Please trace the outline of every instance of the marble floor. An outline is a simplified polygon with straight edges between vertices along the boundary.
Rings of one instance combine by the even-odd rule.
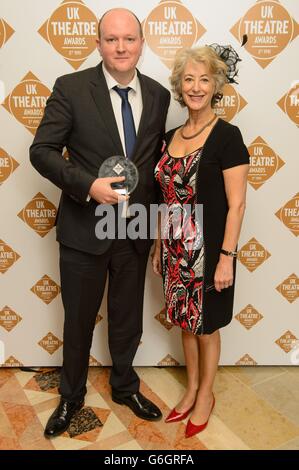
[[[272,449],[299,450],[299,367],[254,367],[220,367],[216,379],[215,387],[216,405],[206,430],[191,439],[185,439],[184,434],[186,422],[167,424],[162,420],[158,422],[146,422],[136,417],[127,407],[116,404],[111,400],[109,384],[109,368],[90,368],[85,406],[74,418],[68,431],[50,441],[43,437],[43,430],[49,416],[59,400],[58,391],[59,371],[55,369],[43,369],[38,372],[30,372],[12,368],[0,368],[0,450],[6,449],[91,450],[99,449],[112,450],[131,450],[136,449],[159,450],[177,449],[186,450],[268,450]],[[186,382],[185,368],[178,368],[136,367],[141,380],[141,391],[158,405],[165,416],[174,407],[183,393]]]

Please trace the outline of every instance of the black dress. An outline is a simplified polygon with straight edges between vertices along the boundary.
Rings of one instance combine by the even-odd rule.
[[[203,249],[203,275],[201,283],[201,304],[199,313],[200,317],[197,330],[192,332],[199,335],[210,334],[229,323],[232,319],[235,278],[236,274],[236,262],[234,258],[234,281],[232,286],[219,292],[208,288],[214,284],[214,276],[223,241],[228,207],[224,183],[223,170],[236,166],[249,163],[249,154],[238,127],[219,119],[209,135],[201,152],[201,156],[197,163],[195,183],[195,202],[203,206],[203,223],[202,227],[204,244]],[[165,136],[165,143],[167,148],[176,129],[172,129]],[[184,328],[185,323],[174,322]],[[184,329],[193,330],[188,327]]]

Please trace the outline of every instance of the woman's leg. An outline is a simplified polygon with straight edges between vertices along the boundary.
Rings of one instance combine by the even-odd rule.
[[[176,407],[176,411],[182,413],[186,411],[191,408],[196,398],[196,396],[199,386],[199,346],[198,341],[196,336],[191,333],[182,330],[182,340],[187,372],[187,387],[184,395],[182,399]]]
[[[196,403],[191,418],[192,423],[196,425],[202,424],[206,422],[210,414],[213,401],[213,386],[218,366],[220,355],[220,334],[218,330],[209,335],[198,336],[197,339],[199,343],[202,365],[202,373],[199,390],[197,396]]]
[[[199,387],[197,388],[200,388],[200,385],[202,380],[204,368],[204,359],[203,361],[204,354],[202,352],[203,347],[201,346],[199,341],[197,340],[198,345],[199,357]]]

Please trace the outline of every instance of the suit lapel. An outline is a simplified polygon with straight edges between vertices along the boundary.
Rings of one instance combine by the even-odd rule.
[[[102,70],[102,66],[100,63],[96,68],[96,73],[94,78],[91,82],[91,92],[102,121],[105,125],[110,136],[116,147],[116,151],[121,155],[125,155],[119,134],[117,125],[114,114],[109,92],[105,78]],[[152,110],[153,100],[153,96],[149,90],[142,76],[138,70],[137,72],[140,83],[142,96],[143,107],[140,122],[136,139],[135,150],[132,159],[133,161],[138,162],[142,156],[142,147],[141,143],[146,135],[148,120]]]
[[[95,77],[91,82],[91,92],[102,121],[104,123],[111,138],[114,143],[116,148],[119,155],[124,155],[124,152],[118,130],[117,125],[114,114],[110,96],[109,92],[104,75],[102,70],[102,66],[100,63],[96,68],[96,73]]]
[[[153,102],[153,96],[149,90],[142,76],[139,71],[137,71],[139,80],[140,82],[142,97],[143,106],[142,111],[140,122],[137,135],[135,147],[135,151],[132,158],[133,161],[136,162],[141,158],[143,153],[141,144],[146,134],[149,117],[151,115]]]

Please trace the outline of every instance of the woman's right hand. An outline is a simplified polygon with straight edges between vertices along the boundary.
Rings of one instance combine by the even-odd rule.
[[[155,248],[153,254],[151,255],[152,259],[152,266],[153,270],[156,275],[162,275],[161,256],[161,249],[156,247]]]

